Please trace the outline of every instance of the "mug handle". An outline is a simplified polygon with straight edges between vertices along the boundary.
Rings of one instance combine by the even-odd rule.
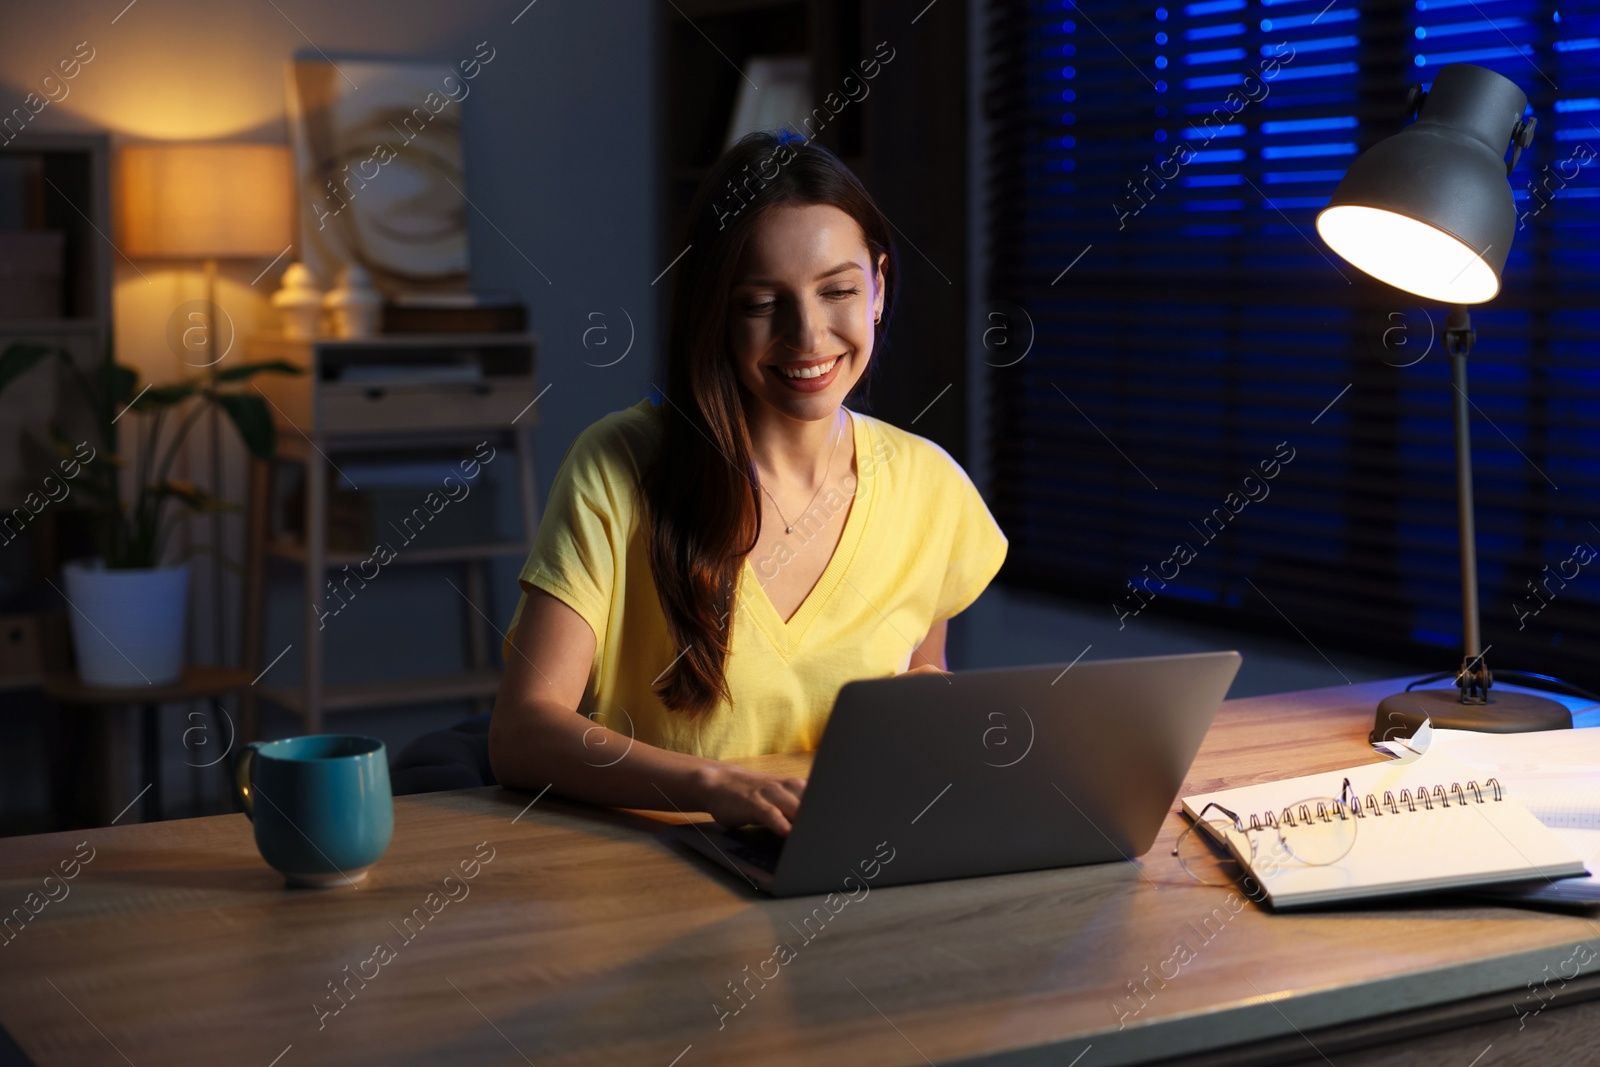
[[[254,774],[256,758],[261,742],[249,742],[240,751],[234,763],[234,786],[238,797],[248,818],[253,822]]]

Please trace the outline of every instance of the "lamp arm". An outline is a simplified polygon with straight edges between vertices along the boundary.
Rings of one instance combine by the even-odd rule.
[[[1464,660],[1456,679],[1463,704],[1485,704],[1492,678],[1482,654],[1475,537],[1475,520],[1470,435],[1470,418],[1466,360],[1476,338],[1468,310],[1462,306],[1453,306],[1449,311],[1443,335],[1444,345],[1450,357],[1454,397],[1453,410],[1463,621]]]

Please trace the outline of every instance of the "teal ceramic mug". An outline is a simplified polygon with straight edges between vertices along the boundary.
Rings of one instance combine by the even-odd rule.
[[[309,735],[268,742],[251,742],[242,748],[234,764],[235,785],[247,816],[252,820],[256,843],[264,860],[294,885],[322,887],[359,883],[385,851],[392,837],[393,807],[385,746],[377,739],[352,735]]]

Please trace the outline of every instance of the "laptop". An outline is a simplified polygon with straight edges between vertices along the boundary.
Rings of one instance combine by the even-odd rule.
[[[786,838],[760,827],[726,828],[710,822],[670,827],[665,833],[764,893],[784,897],[1125,860],[1148,851],[1240,666],[1239,652],[1224,651],[854,680],[842,687],[818,746],[801,804]]]

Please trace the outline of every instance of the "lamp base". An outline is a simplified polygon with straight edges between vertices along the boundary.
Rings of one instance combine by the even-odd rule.
[[[1521,692],[1491,691],[1486,704],[1468,705],[1461,703],[1459,689],[1416,689],[1387,697],[1378,705],[1374,728],[1368,738],[1373,742],[1411,737],[1424,720],[1430,720],[1435,728],[1466,730],[1491,733],[1513,733],[1572,728],[1571,714],[1566,706],[1555,700]]]

